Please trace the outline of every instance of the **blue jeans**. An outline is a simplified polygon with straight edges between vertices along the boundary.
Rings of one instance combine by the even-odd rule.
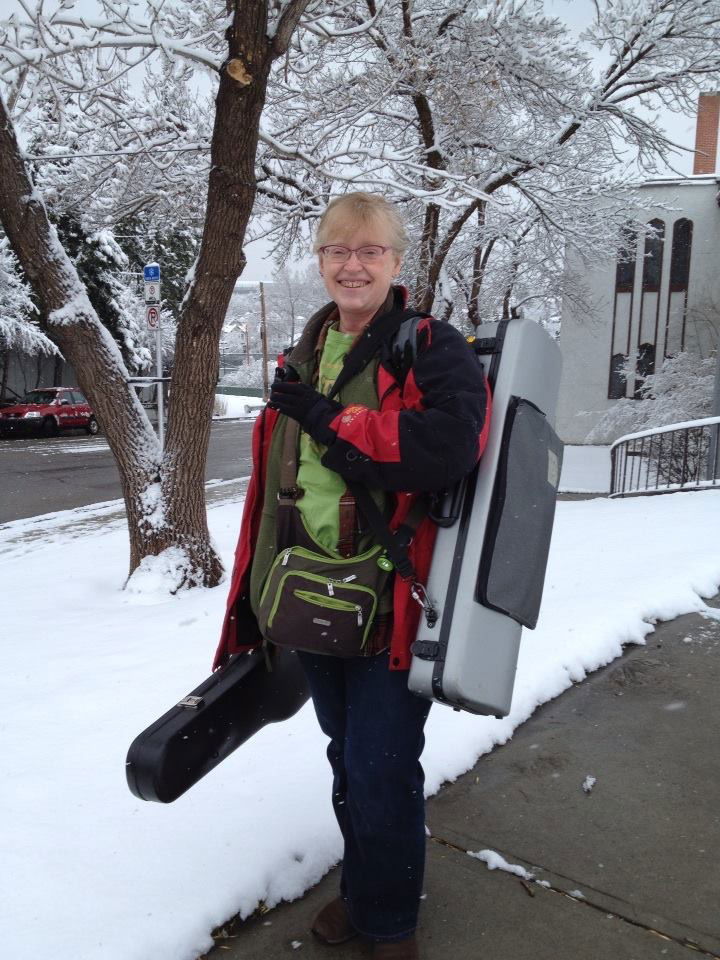
[[[330,740],[327,752],[333,772],[333,806],[344,840],[341,891],[354,927],[361,933],[376,941],[401,940],[415,931],[423,880],[425,856],[424,775],[419,759],[424,746],[423,728],[432,703],[407,691],[408,672],[388,670],[388,652],[374,656],[345,659],[305,653],[298,654],[308,680],[320,727]]]

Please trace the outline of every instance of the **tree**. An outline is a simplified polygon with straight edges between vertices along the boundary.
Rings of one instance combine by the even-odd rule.
[[[119,219],[114,230],[119,245],[133,270],[138,271],[138,287],[142,280],[141,271],[145,264],[158,262],[162,269],[162,294],[163,306],[175,318],[179,316],[186,289],[186,278],[196,259],[200,240],[200,233],[193,221],[187,222],[184,215],[178,216],[178,210],[171,219],[149,209],[133,216]],[[162,216],[162,223],[157,223]]]
[[[78,372],[79,381],[102,420],[119,469],[130,531],[130,572],[145,557],[178,546],[185,560],[178,567],[178,585],[217,584],[223,569],[209,539],[204,498],[204,470],[217,375],[220,331],[233,286],[245,263],[242,246],[255,195],[254,167],[259,125],[271,65],[284,54],[307,0],[292,0],[269,8],[263,2],[233,3],[221,14],[210,1],[172,6],[147,0],[144,13],[139,5],[119,7],[110,2],[101,2],[102,17],[94,20],[72,15],[72,0],[62,0],[51,13],[39,6],[30,20],[5,22],[0,40],[5,93],[0,99],[0,219],[25,273],[40,302],[47,332]],[[179,63],[200,63],[217,81],[203,237],[179,318],[165,451],[160,451],[156,437],[130,385],[121,353],[99,320],[73,264],[60,243],[39,192],[35,188],[15,131],[12,115],[29,116],[39,88],[56,99],[59,122],[72,121],[68,103],[75,94],[75,118],[86,98],[93,108],[106,110],[105,119],[136,113],[121,89],[126,73],[152,56]],[[135,129],[136,143],[145,146],[144,130]]]
[[[633,105],[661,102],[679,109],[688,108],[700,84],[719,71],[720,6],[700,0],[618,0],[596,4],[596,20],[582,39],[606,55],[609,65],[597,75],[589,55],[558,21],[544,15],[542,2],[407,0],[382,4],[369,0],[319,17],[295,35],[284,68],[270,88],[268,128],[259,152],[260,202],[288,247],[304,235],[303,224],[317,215],[331,192],[378,186],[406,207],[412,238],[409,281],[417,305],[447,316],[463,301],[471,322],[494,317],[530,297],[582,296],[582,291],[563,288],[562,266],[567,244],[586,257],[610,252],[628,207],[643,204],[628,191],[636,169],[651,170],[673,147],[652,121],[640,118]],[[361,18],[372,14],[371,30],[360,30]]]
[[[714,357],[700,358],[684,350],[675,356],[666,358],[657,372],[641,378],[640,399],[622,398],[606,412],[587,437],[587,443],[611,443],[624,435],[662,426],[696,420],[711,416],[714,379],[715,361]],[[629,363],[627,372],[629,376],[637,377],[634,366]]]
[[[40,329],[30,292],[20,275],[16,259],[9,247],[6,239],[1,239],[0,247],[0,399],[4,398],[6,392],[9,361],[11,351],[19,351],[30,354],[58,354],[57,348]]]
[[[71,259],[90,301],[99,319],[119,346],[126,366],[131,373],[136,374],[150,367],[151,355],[147,333],[142,322],[143,302],[137,291],[138,282],[129,282],[128,275],[129,259],[119,245],[110,229],[102,229],[90,234],[85,231],[81,223],[71,211],[54,218],[59,240]]]
[[[582,251],[608,251],[627,206],[614,171],[621,146],[637,155],[645,170],[673,147],[656,127],[633,112],[632,105],[653,100],[687,109],[700,83],[720,68],[720,10],[715,0],[598,0],[596,21],[585,38],[608,56],[609,66],[596,78],[588,57],[556,22],[544,16],[539,0],[473,0],[450,6],[440,0],[250,0],[218,9],[211,0],[164,5],[162,0],[141,0],[124,6],[101,0],[97,19],[74,15],[73,0],[58,0],[56,7],[16,15],[0,29],[0,73],[7,93],[0,106],[0,218],[41,305],[48,333],[79,372],[82,385],[111,430],[107,435],[119,465],[130,526],[132,571],[142,557],[178,545],[188,558],[181,577],[187,583],[216,583],[221,567],[209,541],[204,504],[203,475],[223,319],[236,280],[244,265],[242,250],[257,190],[263,198],[256,233],[273,217],[284,244],[293,244],[324,207],[332,191],[371,185],[405,205],[413,242],[411,283],[417,305],[428,309],[439,293],[442,316],[463,299],[471,322],[539,293],[557,297],[559,266],[567,243]],[[166,446],[162,453],[126,382],[128,374],[50,226],[39,192],[33,188],[11,121],[33,121],[39,102],[55,105],[43,113],[45,154],[81,153],[85,160],[63,174],[59,190],[71,195],[79,177],[100,218],[182,207],[203,222],[202,240],[180,312]],[[190,69],[205,71],[216,91],[214,109],[187,89]],[[137,67],[147,70],[141,95],[127,78]],[[161,492],[162,511],[147,512],[148,489]],[[196,188],[207,181],[206,197]]]
[[[290,269],[286,264],[277,270],[273,279],[273,283],[268,289],[268,302],[271,320],[271,329],[275,335],[275,341],[279,350],[296,343],[305,323],[327,296],[315,262],[302,269]]]

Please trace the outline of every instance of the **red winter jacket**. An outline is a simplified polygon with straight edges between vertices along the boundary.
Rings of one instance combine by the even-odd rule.
[[[360,405],[345,406],[329,424],[336,436],[323,457],[322,463],[348,480],[395,492],[396,507],[389,525],[394,530],[403,522],[417,492],[439,491],[454,484],[474,466],[485,446],[490,418],[490,392],[480,364],[461,334],[447,323],[423,317],[417,329],[417,356],[401,385],[388,356],[380,360],[377,383],[379,408],[376,412]],[[255,423],[252,442],[253,470],[246,497],[225,618],[212,669],[222,666],[232,654],[258,646],[260,639],[248,600],[253,545],[258,537],[271,437],[279,414],[266,406]],[[409,670],[411,658],[410,650],[423,609],[410,595],[410,584],[396,575],[393,598],[393,630],[390,647],[390,670]],[[437,527],[426,517],[418,528],[408,551],[419,581],[426,583]]]

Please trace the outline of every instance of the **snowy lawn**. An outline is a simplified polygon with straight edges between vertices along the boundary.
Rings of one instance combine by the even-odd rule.
[[[559,488],[560,492],[577,493],[607,493],[610,489],[611,471],[610,446],[580,445],[565,445],[563,455],[563,461]]]
[[[121,591],[127,556],[126,532],[118,520],[78,524],[74,534],[58,526],[57,513],[41,539],[10,544],[24,526],[36,536],[44,520],[19,521],[0,529],[4,606],[1,672],[3,767],[3,892],[0,904],[3,955],[16,960],[47,956],[57,960],[189,960],[212,945],[210,929],[235,913],[249,914],[262,899],[268,904],[299,896],[339,859],[341,847],[329,800],[330,779],[320,732],[309,704],[293,720],[266,729],[170,807],[136,801],[125,786],[125,752],[136,734],[207,676],[225,602],[226,587],[168,597],[157,569],[135,578],[133,591]],[[474,717],[433,706],[424,757],[428,795],[471,767],[479,755],[505,740],[540,705],[621,653],[623,643],[643,643],[653,621],[704,609],[702,598],[714,594],[720,582],[720,494],[712,491],[621,501],[560,502],[539,628],[524,635],[512,715],[504,720]],[[210,521],[216,542],[229,565],[242,507],[239,503],[210,508]],[[89,508],[65,514],[88,520]]]

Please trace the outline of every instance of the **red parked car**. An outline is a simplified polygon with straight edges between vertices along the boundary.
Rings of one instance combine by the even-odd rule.
[[[84,395],[76,387],[49,387],[29,391],[20,403],[0,408],[0,436],[39,434],[47,436],[56,436],[61,430],[83,428],[87,433],[93,435],[98,432],[98,423]]]

